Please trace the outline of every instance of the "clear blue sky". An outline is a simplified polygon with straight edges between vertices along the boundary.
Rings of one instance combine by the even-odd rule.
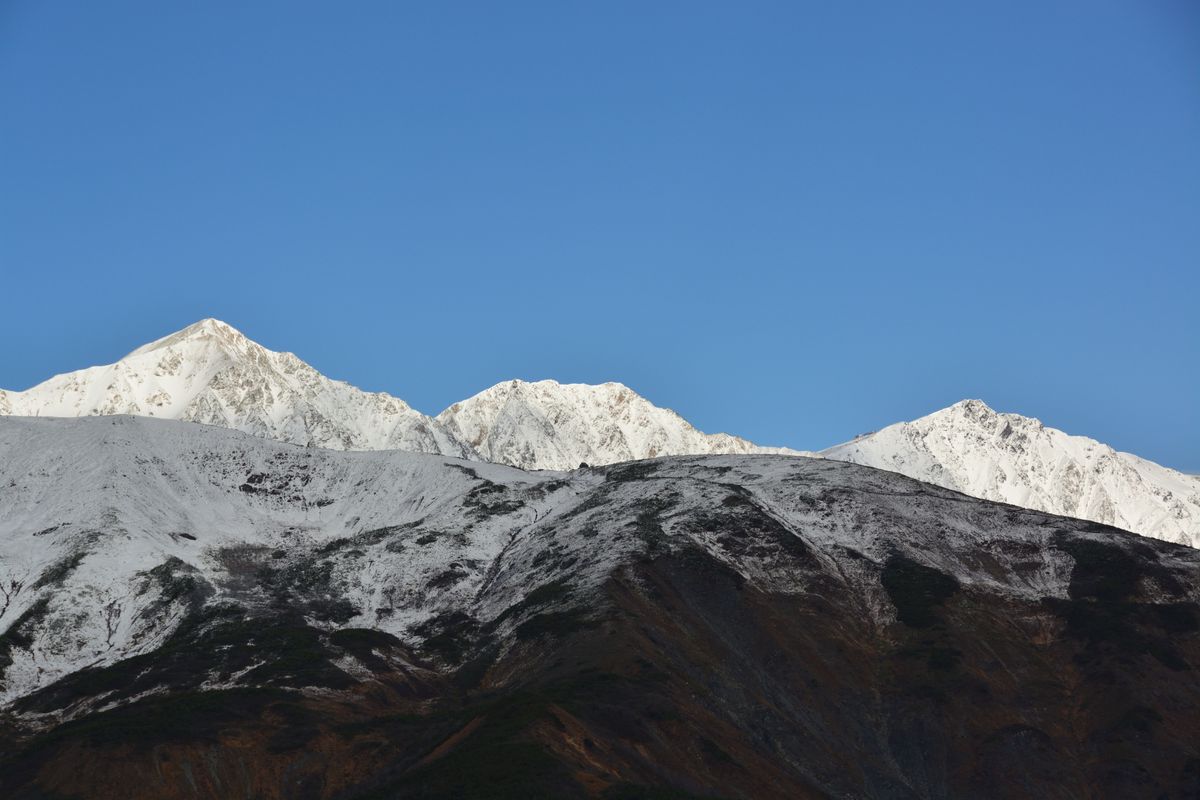
[[[21,390],[55,373],[114,360],[135,346],[208,315],[224,319],[271,348],[292,350],[330,376],[398,395],[428,413],[508,377],[624,382],[710,431],[729,430],[765,443],[815,448],[973,396],[1173,466],[1200,472],[1200,5],[1191,0],[1020,0],[1013,2],[266,3],[54,2],[7,0],[0,14],[0,387]]]

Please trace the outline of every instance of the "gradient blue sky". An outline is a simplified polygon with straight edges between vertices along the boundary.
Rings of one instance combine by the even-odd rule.
[[[137,345],[209,315],[224,319],[271,348],[292,350],[330,376],[400,396],[429,413],[508,377],[623,382],[709,431],[728,430],[764,443],[817,448],[972,396],[1192,472],[1200,468],[1200,6],[1192,0],[955,2],[266,3],[52,2],[9,0],[0,7],[0,387],[22,390],[52,374],[114,360]]]

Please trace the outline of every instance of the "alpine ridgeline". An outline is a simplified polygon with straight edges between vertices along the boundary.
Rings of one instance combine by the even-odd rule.
[[[893,473],[833,460],[761,456],[666,457],[558,474],[403,452],[345,452],[292,446],[214,427],[124,416],[86,419],[0,418],[0,796],[18,798],[456,798],[598,797],[863,798],[1193,797],[1200,786],[1200,552],[1092,523],[983,501]]]
[[[344,450],[398,449],[489,461],[519,468],[565,470],[664,456],[722,454],[817,455],[809,452],[759,446],[734,435],[702,433],[673,411],[657,407],[619,382],[594,385],[509,380],[449,407],[434,419],[416,411],[394,396],[368,393],[327,378],[291,354],[270,352],[224,323],[209,318],[139,349],[115,364],[57,376],[25,392],[0,392],[0,414],[35,416],[141,415],[218,425],[285,442]],[[1200,547],[1200,478],[1179,473],[1083,437],[1071,436],[1024,416],[997,413],[978,400],[967,400],[913,422],[900,423],[822,452],[823,457],[883,468],[978,497],[1109,524],[1168,541]]]
[[[998,413],[979,400],[966,400],[915,421],[899,423],[821,452],[824,457],[885,469],[984,499],[1005,502],[1032,509],[1099,522],[1171,542],[1200,546],[1200,478],[1171,470],[1085,437],[1069,435],[1031,418],[1009,413]]]
[[[207,319],[140,348],[114,364],[59,375],[25,392],[0,392],[0,414],[23,416],[84,416],[130,414],[218,425],[285,442],[343,450],[404,450],[487,460],[528,469],[574,469],[581,463],[605,464],[657,456],[730,453],[800,453],[780,448],[765,448],[728,434],[703,434],[674,412],[656,407],[621,384],[561,385],[553,381],[504,383],[449,408],[436,420],[418,412],[399,399],[383,393],[368,393],[324,376],[292,354],[269,351],[222,321]],[[485,451],[477,452],[468,441],[478,441]]]
[[[29,416],[141,415],[216,425],[290,443],[343,450],[399,449],[469,458],[475,455],[470,447],[401,400],[384,393],[367,393],[345,383],[327,378],[291,353],[273,352],[252,341],[226,323],[207,318],[166,337],[140,347],[116,363],[58,375],[26,391],[0,393],[0,413]]]
[[[435,419],[459,438],[469,443],[485,460],[526,469],[570,470],[582,464],[600,465],[672,455],[740,454],[779,454],[804,455],[798,451],[758,446],[744,439],[724,433],[704,434],[672,410],[657,407],[624,385],[612,382],[599,385],[563,384],[550,380],[531,382],[512,380],[496,385],[443,411]]]

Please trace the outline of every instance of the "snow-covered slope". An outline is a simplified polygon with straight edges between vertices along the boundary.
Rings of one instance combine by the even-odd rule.
[[[657,407],[624,385],[612,382],[600,385],[562,384],[552,380],[529,382],[514,380],[496,385],[443,411],[436,418],[445,428],[474,447],[485,460],[528,469],[573,470],[582,463],[595,465],[674,455],[739,454],[778,454],[805,455],[797,451],[759,446],[730,434],[704,434],[671,410]]]
[[[14,662],[0,679],[0,701],[91,663],[107,663],[156,647],[185,611],[172,588],[182,579],[212,587],[226,599],[253,602],[242,582],[262,566],[304,568],[294,560],[324,546],[331,553],[351,536],[367,533],[378,547],[337,574],[305,575],[300,583],[320,597],[329,595],[334,580],[338,599],[374,628],[401,631],[443,606],[464,604],[479,581],[447,581],[434,591],[427,583],[448,570],[485,565],[501,551],[515,529],[536,519],[553,491],[534,492],[520,504],[504,505],[506,493],[472,493],[500,481],[518,493],[528,481],[524,473],[506,467],[396,451],[348,453],[289,445],[216,427],[125,416],[82,419],[0,418],[0,632],[12,631],[33,608],[45,634],[33,646],[9,656]],[[385,534],[401,534],[406,541],[386,547]],[[5,653],[0,640],[0,673],[4,672]],[[495,511],[480,520],[479,509]]]
[[[343,382],[328,379],[292,354],[269,351],[219,320],[207,319],[139,348],[117,362],[56,376],[26,391],[0,393],[0,414],[35,416],[78,416],[130,414],[218,425],[290,443],[351,450],[399,449],[473,458],[473,451],[431,419],[389,394],[364,392]]]
[[[410,641],[430,621],[455,612],[489,621],[545,581],[568,575],[577,593],[590,592],[608,579],[617,564],[672,542],[710,552],[766,592],[804,591],[777,551],[795,535],[820,552],[835,554],[847,547],[882,558],[901,546],[966,579],[995,584],[990,572],[976,573],[978,541],[1041,541],[1071,522],[989,505],[887,473],[822,459],[722,456],[661,459],[569,472],[525,472],[511,467],[405,452],[344,452],[294,446],[215,427],[127,416],[83,419],[0,418],[0,633],[0,705],[88,665],[110,663],[158,648],[186,615],[214,602],[294,609],[319,626],[371,627]],[[1013,596],[1064,595],[1070,570],[1050,562],[997,590]],[[751,530],[770,534],[757,546],[727,535],[739,508],[756,515]],[[882,525],[884,509],[906,521]],[[791,531],[780,541],[779,523]],[[1013,551],[1025,559],[1025,544]]]
[[[1200,703],[1200,552],[1091,523],[983,501],[890,472],[827,459],[732,455],[661,458],[566,472],[532,472],[426,454],[307,449],[212,426],[126,416],[75,419],[0,418],[0,797],[166,797],[293,796],[493,797],[497,784],[523,796],[595,796],[562,776],[635,785],[676,774],[691,794],[728,797],[1159,797],[1194,771]],[[1131,779],[1105,794],[1115,778],[1090,766],[1112,763]],[[563,766],[544,770],[527,753],[536,746]],[[375,779],[407,781],[398,792]]]
[[[985,499],[1005,502],[1028,508],[1100,522],[1159,539],[1200,547],[1200,478],[1171,470],[1082,436],[1072,436],[1027,417],[994,411],[980,400],[966,400],[915,421],[899,423],[822,452],[825,457],[886,469]]]

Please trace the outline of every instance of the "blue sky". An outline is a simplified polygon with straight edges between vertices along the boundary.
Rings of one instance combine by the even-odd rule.
[[[728,430],[765,443],[815,448],[973,396],[1173,466],[1200,472],[1200,6],[1190,0],[858,3],[272,3],[5,2],[0,6],[0,387],[22,390],[54,373],[114,360],[135,346],[206,316],[220,317],[271,348],[292,350],[327,374],[369,389],[390,391],[429,413],[508,377],[623,382],[709,431]]]

